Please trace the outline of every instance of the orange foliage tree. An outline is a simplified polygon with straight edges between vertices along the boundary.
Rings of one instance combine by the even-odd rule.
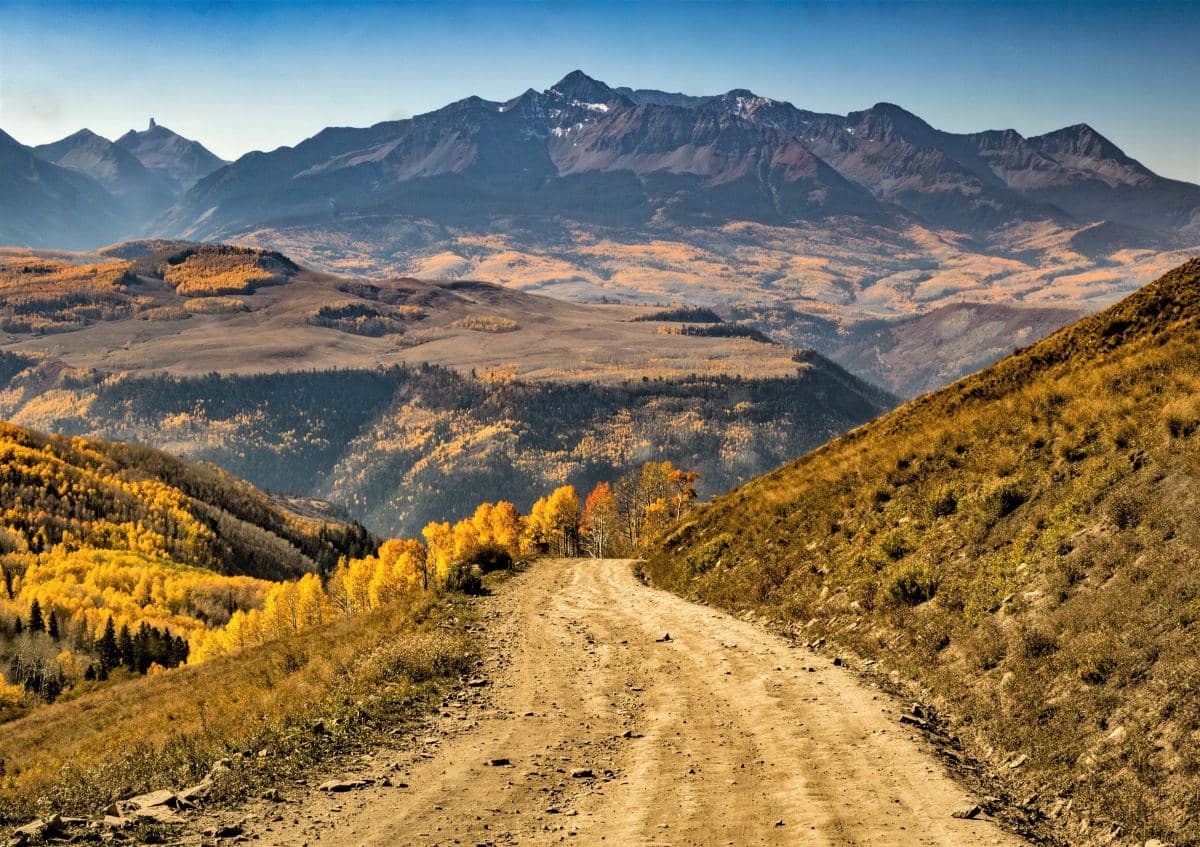
[[[592,491],[586,499],[580,524],[580,537],[583,548],[594,557],[601,558],[614,553],[617,549],[620,516],[617,507],[617,502],[610,483],[601,481]]]

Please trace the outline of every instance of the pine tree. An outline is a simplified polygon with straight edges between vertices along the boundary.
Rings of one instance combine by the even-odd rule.
[[[123,624],[117,638],[119,662],[131,670],[134,670],[136,665],[136,653],[134,643],[127,624]]]
[[[53,639],[57,641],[60,635],[58,622],[55,610],[51,609],[47,623],[47,634]]]
[[[157,630],[152,630],[147,623],[142,621],[133,640],[133,646],[130,667],[140,673],[146,673],[151,663],[158,658],[154,647],[158,635]]]
[[[32,632],[42,632],[46,629],[41,608],[39,601],[35,598],[32,602],[30,609],[29,622],[29,630]]]
[[[97,645],[97,652],[100,658],[100,679],[107,679],[109,671],[120,664],[121,656],[117,641],[113,619],[109,617],[103,634]]]

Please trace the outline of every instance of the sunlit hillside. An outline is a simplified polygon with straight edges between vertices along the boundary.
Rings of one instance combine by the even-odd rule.
[[[426,562],[424,545],[414,542],[380,542],[361,527],[308,503],[285,506],[218,469],[130,445],[42,435],[0,423],[0,761],[0,820],[11,823],[41,811],[88,811],[160,780],[199,779],[215,760],[248,742],[283,744],[280,733],[297,720],[312,720],[335,707],[330,699],[354,693],[383,709],[405,711],[425,681],[437,680],[458,667],[464,651],[457,634],[433,635],[426,622],[441,615],[448,602],[431,591],[447,582],[449,559]],[[288,760],[272,766],[292,766],[321,751],[292,743]]]
[[[656,583],[738,610],[757,610],[811,642],[824,637],[927,691],[978,755],[1004,774],[1013,797],[1028,799],[1029,812],[1071,827],[1071,844],[1102,840],[1119,826],[1126,837],[1196,841],[1200,716],[1193,686],[1200,660],[1196,623],[1200,599],[1200,536],[1195,519],[1200,480],[1200,260],[1193,259],[1121,303],[971,377],[903,407],[721,498],[657,541],[647,570]]]
[[[377,532],[411,535],[428,521],[469,510],[480,500],[511,500],[526,509],[541,492],[568,482],[585,489],[651,459],[667,459],[701,473],[702,497],[723,491],[889,409],[895,400],[816,355],[790,361],[794,376],[753,379],[700,376],[670,380],[636,379],[609,385],[516,381],[510,372],[482,372],[472,376],[432,367],[189,377],[108,375],[0,353],[0,414],[25,427],[153,444],[190,457],[209,460],[268,490],[316,496],[338,503]]]

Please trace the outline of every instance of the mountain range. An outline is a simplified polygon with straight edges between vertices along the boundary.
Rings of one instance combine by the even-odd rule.
[[[188,140],[151,120],[146,131],[131,130],[113,142],[85,128],[56,142],[28,148],[0,130],[0,178],[8,189],[0,206],[0,239],[6,243],[71,248],[90,247],[151,230],[154,220],[202,177],[227,164],[196,141]]]
[[[85,129],[56,143],[29,148],[0,133],[0,243],[81,249],[139,235],[230,242],[281,250],[312,270],[369,276],[484,281],[573,301],[707,306],[787,342],[834,354],[846,332],[878,331],[877,321],[899,322],[896,333],[933,311],[948,328],[972,320],[983,305],[995,330],[978,341],[987,354],[937,362],[930,374],[879,377],[891,389],[909,393],[945,383],[1077,316],[1104,307],[1193,255],[1200,246],[1200,186],[1159,177],[1085,123],[1028,138],[1011,129],[962,134],[942,131],[888,102],[843,115],[813,112],[742,89],[704,98],[649,89],[613,88],[576,70],[543,91],[531,89],[505,102],[469,97],[428,113],[362,128],[329,127],[294,146],[247,154],[230,163],[156,123],[111,142]]]
[[[130,229],[205,238],[238,235],[243,229],[295,218],[323,219],[353,211],[416,216],[452,225],[485,224],[499,215],[564,216],[598,224],[710,223],[744,220],[778,224],[844,215],[893,224],[909,219],[978,233],[1014,221],[1094,222],[1099,220],[1156,233],[1195,233],[1200,227],[1200,187],[1157,176],[1085,123],[1026,139],[1013,129],[961,134],[940,131],[901,107],[886,102],[845,115],[816,113],[741,89],[705,98],[648,90],[614,89],[576,70],[543,92],[530,89],[505,103],[470,97],[422,115],[363,128],[330,128],[299,144],[224,162],[199,144],[154,123],[111,142],[86,129],[57,142],[32,148],[34,157],[84,175],[124,205]]]
[[[715,97],[689,98],[652,91],[615,90],[577,70],[543,92],[530,90],[505,103],[470,97],[430,113],[360,129],[328,129],[297,146],[248,156],[200,181],[163,219],[166,230],[193,237],[229,236],[243,227],[299,216],[328,216],[353,210],[418,215],[452,225],[480,224],[497,215],[563,214],[591,223],[645,224],[655,220],[718,224],[737,219],[780,224],[847,214],[890,224],[911,216],[930,224],[978,232],[1008,222],[1048,219],[1067,224],[1102,220],[1157,232],[1195,231],[1200,225],[1200,187],[1158,177],[1084,123],[1027,139],[1011,129],[959,135],[940,131],[900,107],[885,102],[846,116],[814,113],[740,89]]]

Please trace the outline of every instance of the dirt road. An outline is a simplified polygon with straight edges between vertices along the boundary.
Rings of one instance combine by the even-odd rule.
[[[489,681],[447,701],[430,734],[415,752],[380,753],[347,774],[391,781],[335,796],[314,790],[281,813],[258,818],[250,828],[264,844],[327,845],[575,844],[634,845],[943,845],[1024,844],[987,821],[953,819],[950,813],[970,801],[896,719],[896,705],[842,669],[753,625],[639,584],[628,561],[542,561],[485,602],[491,657],[480,675]]]

